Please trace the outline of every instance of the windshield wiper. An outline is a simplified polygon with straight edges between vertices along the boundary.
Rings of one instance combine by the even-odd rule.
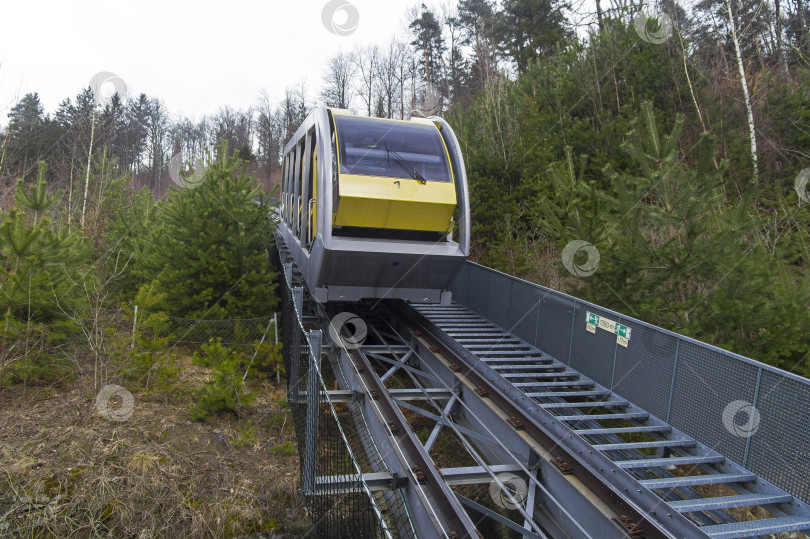
[[[394,162],[408,174],[412,179],[417,179],[422,185],[426,184],[426,180],[415,168],[408,164],[406,160],[399,154],[395,151],[388,149],[386,142],[386,150],[389,155],[389,162],[390,160],[390,156],[393,156]]]

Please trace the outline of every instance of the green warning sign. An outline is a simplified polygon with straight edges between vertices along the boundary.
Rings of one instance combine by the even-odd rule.
[[[629,341],[632,329],[627,326],[601,316],[590,312],[586,312],[586,328],[590,333],[595,333],[595,328],[599,327],[606,331],[617,335],[618,342],[624,346],[626,346],[626,341]]]
[[[615,328],[615,332],[617,335],[627,339],[631,338],[630,337],[631,329],[628,327],[624,325],[620,324],[616,324]]]

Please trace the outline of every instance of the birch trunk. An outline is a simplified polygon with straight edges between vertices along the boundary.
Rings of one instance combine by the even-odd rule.
[[[95,114],[94,110],[91,117],[91,136],[88,154],[88,161],[87,166],[83,201],[82,206],[81,220],[80,223],[82,230],[84,230],[85,222],[85,216],[89,185],[89,180],[92,157],[92,153],[94,138]]]
[[[758,168],[757,147],[755,127],[753,112],[750,99],[745,72],[742,59],[739,38],[737,32],[735,19],[731,7],[731,0],[726,0],[726,6],[728,11],[732,37],[735,49],[736,57],[747,115],[750,138],[750,145],[752,162],[753,174],[749,191],[745,196],[753,196],[753,190],[758,183]]]
[[[69,189],[68,206],[67,217],[68,229],[70,229],[72,212],[72,207],[73,185],[74,163],[74,159],[72,156],[71,163],[70,178]]]

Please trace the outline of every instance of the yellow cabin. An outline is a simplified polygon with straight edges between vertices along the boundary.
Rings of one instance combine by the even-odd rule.
[[[358,116],[347,111],[319,105],[310,113],[285,146],[282,176],[279,234],[316,302],[353,301],[369,298],[399,299],[413,302],[450,304],[451,296],[448,287],[469,253],[469,201],[464,163],[459,144],[451,126],[440,117],[406,121]]]

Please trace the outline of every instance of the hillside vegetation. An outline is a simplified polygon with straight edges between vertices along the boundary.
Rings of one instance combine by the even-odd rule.
[[[166,200],[155,203],[150,191],[131,191],[128,175],[117,176],[105,150],[93,165],[85,220],[73,213],[61,191],[48,189],[44,163],[32,185],[19,181],[12,208],[0,215],[0,257],[2,270],[0,337],[0,535],[39,537],[235,537],[258,533],[298,535],[306,530],[298,497],[298,462],[284,384],[276,384],[281,358],[268,324],[277,307],[276,276],[269,263],[273,222],[255,179],[245,173],[245,163],[223,145],[197,177],[186,177],[186,189],[171,188]],[[271,334],[261,346],[257,335]],[[193,319],[220,321],[196,324]]]

